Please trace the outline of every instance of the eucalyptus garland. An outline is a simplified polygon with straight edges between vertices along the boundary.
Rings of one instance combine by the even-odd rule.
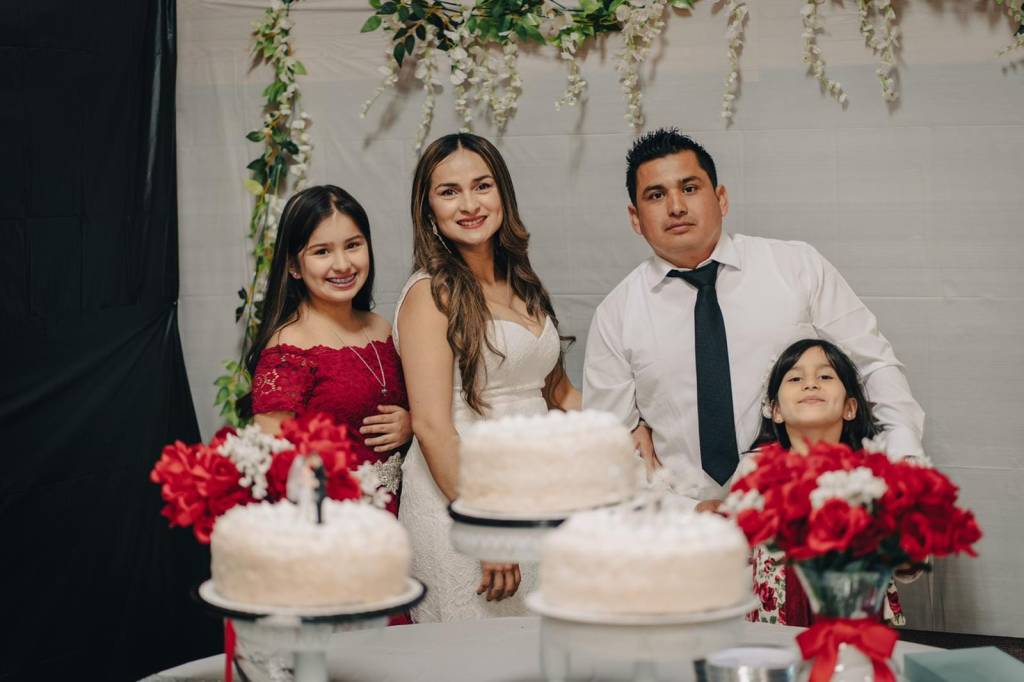
[[[280,216],[287,194],[303,187],[312,144],[308,131],[310,116],[300,109],[300,95],[296,78],[306,73],[304,65],[293,56],[290,39],[293,24],[289,18],[290,7],[299,0],[275,0],[260,20],[253,22],[253,40],[251,54],[255,66],[262,64],[273,68],[274,78],[262,93],[264,100],[262,125],[246,135],[247,140],[263,145],[259,155],[248,164],[249,176],[243,183],[255,198],[248,228],[253,269],[250,281],[237,292],[241,302],[235,311],[235,322],[243,324],[244,332],[240,359],[225,362],[226,373],[215,380],[218,391],[214,402],[228,423],[238,426],[242,421],[237,412],[237,401],[250,391],[251,381],[243,361],[258,330]]]

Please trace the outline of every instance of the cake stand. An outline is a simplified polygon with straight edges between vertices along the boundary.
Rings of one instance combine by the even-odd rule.
[[[686,613],[650,614],[610,614],[568,609],[547,603],[539,591],[526,596],[526,605],[541,617],[541,668],[547,682],[562,682],[569,677],[571,656],[585,655],[607,660],[633,662],[635,682],[651,682],[655,680],[655,665],[659,662],[686,662],[688,666],[712,652],[737,644],[744,616],[757,606],[757,600],[751,596],[735,606],[716,610]]]
[[[572,512],[561,512],[549,514],[517,515],[484,511],[468,508],[457,499],[449,505],[448,510],[453,522],[450,532],[451,545],[460,553],[479,560],[504,563],[534,563],[540,561],[540,545],[546,534],[563,523]]]
[[[421,602],[426,593],[426,586],[414,578],[408,578],[405,590],[399,595],[375,602],[332,606],[295,608],[244,603],[227,599],[217,593],[212,580],[205,581],[197,590],[198,597],[208,610],[220,616],[231,620],[238,638],[267,651],[284,651],[293,653],[295,682],[328,682],[326,655],[333,635],[342,632],[387,626],[388,616],[404,612]]]

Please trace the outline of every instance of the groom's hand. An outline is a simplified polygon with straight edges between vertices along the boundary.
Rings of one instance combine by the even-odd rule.
[[[654,449],[651,429],[645,422],[641,421],[638,425],[632,432],[634,444],[644,462],[648,478],[657,469],[663,467]]]
[[[711,500],[705,500],[698,503],[695,508],[695,512],[705,513],[703,512],[713,513],[717,513],[723,502],[721,499],[713,499]]]

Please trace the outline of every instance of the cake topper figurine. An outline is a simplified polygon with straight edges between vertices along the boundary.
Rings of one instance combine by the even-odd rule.
[[[327,496],[327,476],[322,460],[318,454],[314,453],[307,456],[297,456],[290,467],[286,488],[286,492],[288,499],[297,505],[301,517],[309,519],[315,518],[317,524],[323,524],[322,506],[323,501]]]
[[[314,453],[307,458],[308,464],[314,474],[316,482],[316,490],[315,494],[316,506],[316,521],[318,525],[323,525],[323,502],[327,495],[327,475],[322,460],[318,454]]]

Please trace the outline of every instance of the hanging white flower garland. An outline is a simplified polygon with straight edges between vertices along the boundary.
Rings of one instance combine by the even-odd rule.
[[[743,46],[744,31],[749,12],[746,2],[738,0],[726,0],[727,27],[726,34],[730,70],[725,81],[721,115],[728,126],[731,122],[735,112],[734,105],[740,85],[739,56]]]
[[[471,131],[475,109],[481,107],[501,133],[517,106],[522,83],[517,70],[519,42],[532,42],[556,47],[559,59],[567,64],[567,87],[554,104],[556,110],[581,102],[587,86],[577,58],[584,43],[601,33],[621,32],[624,46],[616,52],[615,67],[626,104],[625,119],[635,130],[643,126],[641,71],[651,47],[664,28],[667,7],[690,10],[696,0],[579,0],[578,6],[569,7],[556,0],[478,0],[468,7],[443,0],[368,0],[375,13],[363,25],[363,32],[381,28],[391,34],[387,65],[382,70],[386,78],[363,106],[363,115],[382,92],[397,83],[398,71],[405,56],[430,60],[430,67],[416,69],[416,77],[436,72],[437,51],[448,53],[449,77],[462,130]],[[865,44],[880,59],[876,70],[884,101],[893,102],[899,97],[896,72],[900,33],[892,0],[856,0]],[[849,100],[842,84],[828,75],[819,39],[825,28],[818,11],[827,0],[802,0],[803,59],[823,93],[845,106]],[[746,0],[718,0],[724,2],[729,69],[724,85],[721,115],[727,127],[734,118],[740,83],[739,63],[749,11]],[[430,128],[439,82],[424,83],[426,95],[416,146],[420,149]],[[1023,16],[1015,0],[995,0],[1019,26]],[[1018,34],[1002,54],[1024,46],[1024,35]]]

